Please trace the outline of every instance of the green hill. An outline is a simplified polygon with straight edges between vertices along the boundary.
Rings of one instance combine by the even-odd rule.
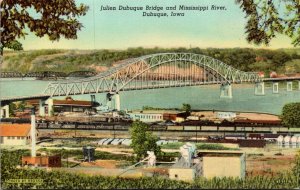
[[[2,71],[17,71],[23,73],[37,71],[50,71],[69,72],[81,70],[87,70],[99,72],[103,71],[114,64],[118,64],[118,61],[130,58],[138,57],[143,55],[166,52],[188,52],[207,55],[215,58],[244,71],[262,71],[266,72],[275,71],[279,73],[291,73],[300,72],[300,49],[284,49],[272,50],[258,49],[240,48],[224,49],[210,48],[206,49],[194,48],[189,49],[181,48],[174,48],[170,49],[156,48],[147,49],[143,48],[130,48],[126,50],[49,50],[13,51],[4,51],[4,60],[1,66]]]

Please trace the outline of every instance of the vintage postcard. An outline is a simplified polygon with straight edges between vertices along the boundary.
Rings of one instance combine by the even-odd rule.
[[[0,108],[1,189],[195,189],[300,189],[300,0],[267,0],[119,0],[0,0],[1,13],[0,34],[1,67],[0,76]]]

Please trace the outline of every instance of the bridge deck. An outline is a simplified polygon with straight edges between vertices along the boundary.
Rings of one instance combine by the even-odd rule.
[[[279,78],[264,78],[263,81],[269,82],[273,82],[286,81],[299,80],[300,82],[300,77],[281,77]]]
[[[2,81],[1,79],[0,84],[1,88],[0,95],[0,99],[2,102],[7,101],[13,101],[33,99],[47,98],[51,96],[50,95],[44,93],[45,87],[52,81],[30,80],[8,80]],[[187,84],[181,84],[179,83],[175,85],[170,85],[158,84],[154,86],[149,88],[149,89],[160,88],[177,87],[186,86],[209,85],[214,84],[218,84],[221,82],[217,82],[211,81],[213,82],[198,82]],[[288,78],[266,78],[262,80],[265,82],[276,82],[293,80],[300,81],[300,77],[292,77]],[[148,87],[146,86],[135,86],[137,87],[132,87],[127,89],[123,89],[124,91],[133,90],[138,90],[147,89]]]

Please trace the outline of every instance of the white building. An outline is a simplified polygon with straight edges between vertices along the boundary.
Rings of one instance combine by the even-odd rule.
[[[28,145],[30,142],[30,133],[31,125],[29,124],[0,124],[0,144],[3,145]]]
[[[220,119],[232,119],[236,118],[236,113],[232,112],[216,112],[216,117]]]
[[[222,177],[245,178],[246,172],[246,161],[245,154],[242,152],[230,151],[202,151],[198,153],[198,156],[202,158],[203,162],[202,169],[202,174],[204,178]]]
[[[128,113],[131,119],[135,121],[137,120],[147,123],[154,122],[158,122],[163,121],[163,114],[161,113],[145,113],[136,112],[132,113]]]
[[[246,175],[246,162],[245,153],[241,152],[233,151],[213,151],[207,150],[209,151],[202,151],[198,152],[197,157],[191,157],[190,156],[191,160],[190,164],[186,165],[185,159],[183,159],[183,155],[173,166],[169,168],[169,175],[170,179],[178,180],[191,181],[196,177],[202,177],[210,179],[216,177],[224,177],[239,178],[244,179]]]

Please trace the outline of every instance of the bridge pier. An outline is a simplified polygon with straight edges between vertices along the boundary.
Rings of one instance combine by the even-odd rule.
[[[9,105],[6,105],[2,107],[1,105],[0,115],[0,118],[9,118]]]
[[[120,96],[117,92],[114,96],[115,102],[115,109],[119,111],[120,111]]]
[[[53,110],[54,112],[53,107],[53,100],[54,99],[50,98],[46,101],[48,101],[48,116],[53,116]]]
[[[39,102],[39,116],[45,116],[45,100],[44,99],[40,99]]]
[[[112,102],[113,94],[109,93],[107,93],[106,96],[106,105],[108,108],[109,109],[113,108],[112,107]]]
[[[108,109],[111,109],[112,107],[112,101],[111,100],[107,100],[106,105]]]
[[[288,81],[287,84],[287,91],[293,91],[293,82],[292,81]]]
[[[232,88],[231,84],[227,83],[228,84],[221,84],[220,91],[220,98],[232,98]]]
[[[255,83],[255,95],[265,95],[265,89],[264,82],[259,82]]]
[[[272,91],[275,95],[275,93],[279,93],[279,83],[277,82],[273,82],[273,91]]]

